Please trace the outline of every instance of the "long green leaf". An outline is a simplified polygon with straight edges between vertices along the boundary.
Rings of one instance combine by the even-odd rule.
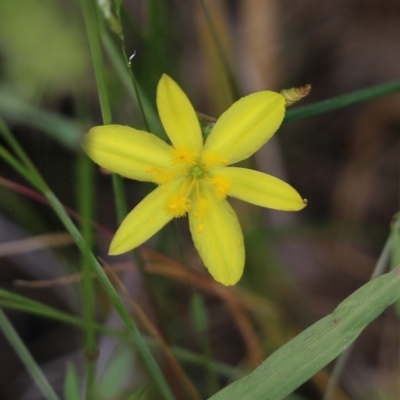
[[[347,298],[330,314],[317,322],[280,348],[251,373],[243,378],[236,381],[210,398],[210,400],[277,400],[283,399],[322,368],[334,359],[351,344],[368,324],[376,318],[390,305],[400,298],[400,266],[392,271],[367,283]]]

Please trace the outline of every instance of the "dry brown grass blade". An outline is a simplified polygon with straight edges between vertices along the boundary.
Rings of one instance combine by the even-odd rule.
[[[51,287],[60,286],[73,283],[80,282],[82,273],[76,273],[64,277],[56,278],[58,279],[34,281],[16,280],[14,282],[15,286],[23,287],[27,287],[37,289],[41,289]],[[131,263],[121,263],[111,266],[105,266],[104,270],[107,275],[113,275],[119,272],[126,272],[135,269],[135,266]],[[92,276],[94,278],[97,276],[93,273]]]
[[[257,335],[255,331],[251,320],[246,313],[243,306],[238,298],[237,292],[234,289],[225,287],[211,279],[193,270],[189,270],[180,264],[167,257],[160,254],[148,248],[143,248],[142,253],[146,262],[146,271],[158,274],[174,279],[183,283],[191,283],[198,289],[221,299],[230,310],[240,332],[246,347],[248,358],[252,365],[257,365],[263,358],[263,351]]]
[[[114,282],[117,287],[123,294],[130,304],[135,313],[144,327],[150,335],[157,339],[161,348],[164,353],[168,363],[175,374],[179,382],[181,382],[192,399],[197,400],[201,400],[201,397],[197,390],[176,359],[168,345],[160,334],[157,329],[136,301],[131,296],[125,286],[116,274],[115,268],[105,265],[105,269]]]
[[[44,234],[24,239],[6,242],[0,244],[0,257],[4,257],[14,255],[35,251],[47,248],[51,248],[62,247],[68,246],[74,243],[74,242],[70,235],[66,233],[58,232],[53,232],[55,233]]]
[[[229,22],[226,2],[219,0],[204,0],[206,9],[212,22],[212,28],[205,14],[200,1],[195,2],[196,8],[195,13],[197,20],[197,27],[200,46],[200,50],[202,54],[201,58],[206,61],[203,66],[206,84],[208,87],[207,93],[212,93],[208,101],[211,105],[210,109],[217,115],[226,110],[235,100],[220,52],[221,50],[229,63],[232,58],[232,50],[231,35],[229,29]],[[218,38],[220,49],[213,35],[213,28]]]

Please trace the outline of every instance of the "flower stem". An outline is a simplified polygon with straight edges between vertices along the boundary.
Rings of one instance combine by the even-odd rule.
[[[400,91],[400,80],[396,80],[388,83],[374,86],[344,95],[335,97],[315,103],[310,105],[287,111],[284,122],[290,122],[324,113],[345,107],[350,105],[359,103],[376,98],[395,93]]]

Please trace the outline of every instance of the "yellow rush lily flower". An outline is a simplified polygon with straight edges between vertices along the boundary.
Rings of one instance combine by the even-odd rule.
[[[234,285],[240,278],[244,270],[245,256],[242,231],[236,215],[226,198],[230,196],[261,206],[279,210],[296,211],[304,207],[305,203],[296,190],[286,183],[272,176],[260,172],[231,165],[249,157],[271,138],[282,122],[285,111],[285,98],[280,94],[268,91],[257,92],[244,97],[232,105],[217,121],[204,143],[196,112],[185,94],[169,76],[163,75],[159,82],[157,90],[157,107],[161,121],[172,144],[168,144],[151,133],[120,125],[110,125],[94,127],[84,136],[83,149],[94,162],[111,171],[131,179],[154,182],[158,186],[133,209],[124,220],[112,240],[109,253],[113,255],[124,253],[142,244],[173,219],[188,214],[190,229],[194,243],[205,265],[214,279],[225,285]]]

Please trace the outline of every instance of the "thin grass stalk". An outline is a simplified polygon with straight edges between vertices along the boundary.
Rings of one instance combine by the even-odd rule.
[[[98,10],[93,0],[81,0],[81,6],[85,23],[93,66],[95,75],[101,110],[103,122],[106,125],[112,123],[112,116],[107,89],[105,74],[105,68],[104,63],[98,30]]]
[[[216,29],[205,0],[199,0],[205,17],[210,29],[210,32],[213,39],[217,48],[220,59],[227,75],[229,84],[230,84],[234,99],[237,100],[241,97],[239,88],[238,87],[236,78],[230,63],[229,64],[228,58],[222,46],[217,33]]]
[[[90,263],[90,252],[82,255],[81,269],[82,273],[81,285],[82,307],[82,316],[85,323],[85,327],[86,375],[86,400],[94,400],[94,396],[96,371],[96,361],[98,350],[97,345],[96,334],[94,326],[95,322],[95,294],[94,283],[92,277],[92,269]],[[92,250],[94,242],[94,237],[92,223],[94,219],[95,202],[94,167],[93,163],[89,160],[85,154],[81,153],[77,165],[77,182],[78,204],[78,210],[81,217],[81,229],[82,235],[87,245],[88,249]]]
[[[107,89],[105,73],[105,67],[102,52],[98,27],[98,22],[97,18],[98,14],[98,10],[93,0],[81,0],[81,5],[85,23],[93,65],[96,81],[103,123],[105,125],[112,124],[112,114]],[[119,216],[126,215],[126,205],[125,194],[123,188],[122,178],[118,175],[114,174],[112,176],[117,215]]]
[[[123,180],[120,176],[116,174],[112,174],[112,182],[115,204],[116,211],[117,217],[117,222],[120,224],[126,216],[128,212],[124,186],[123,184]]]
[[[132,76],[129,71],[130,71],[126,64],[126,59],[120,54],[119,50],[111,38],[109,34],[104,33],[101,38],[104,49],[112,65],[114,70],[122,85],[126,90],[133,103],[139,105],[138,97],[139,97],[145,112],[141,114],[146,116],[146,120],[144,122],[148,131],[154,134],[162,130],[161,125],[158,119],[158,114],[151,104],[149,99],[139,86],[138,81],[135,79],[136,89],[132,80]],[[136,78],[135,74],[133,78]]]
[[[20,160],[27,168],[28,169],[36,171],[36,168],[30,159],[22,148],[16,140],[8,128],[5,122],[0,118],[0,130],[2,133],[2,135],[8,144],[14,152],[19,158]]]
[[[51,191],[44,193],[44,194],[54,210],[68,231],[83,254],[88,253],[92,267],[114,307],[121,317],[132,336],[139,352],[153,377],[163,397],[168,400],[175,400],[162,372],[150,351],[136,325],[120,299],[118,294],[110,282],[105,272],[97,260],[88,248],[86,243],[57,198]]]
[[[128,59],[125,44],[123,32],[121,32],[119,36],[121,40],[121,50],[123,58],[125,62],[125,67],[128,71],[129,78],[132,85],[135,96],[146,130],[150,132],[150,127],[143,103],[141,94],[138,86],[136,77],[131,66],[131,59]],[[134,249],[131,253],[141,274],[141,275],[145,289],[149,295],[149,301],[158,318],[158,308],[156,305],[156,297],[152,283],[145,271],[145,263],[143,258],[138,250]],[[121,223],[128,213],[127,203],[122,180],[119,176],[113,174],[112,180],[117,210],[117,214],[118,222]],[[122,28],[122,23],[120,16],[119,8],[117,6],[117,17],[120,25]],[[107,35],[103,30],[102,34],[103,42],[106,42]]]
[[[135,57],[135,53],[128,58],[124,39],[123,35],[120,36],[121,42],[121,51],[123,58],[125,62],[125,69],[127,69],[129,76],[131,84],[132,82],[133,91],[135,95],[135,99],[137,102],[146,130],[150,133],[150,127],[141,96],[138,86],[136,77],[133,71],[132,66],[132,61]],[[107,42],[108,33],[102,31],[102,41]],[[117,16],[122,27],[122,22],[120,19],[120,15],[119,12]]]
[[[23,342],[5,314],[1,308],[0,310],[0,325],[2,332],[16,353],[18,354],[19,358],[43,395],[46,400],[60,400],[36,362],[33,358]]]
[[[288,110],[285,117],[284,122],[290,122],[321,114],[338,109],[370,100],[380,97],[395,93],[400,92],[400,80],[396,80],[391,82],[374,86],[347,94],[340,96],[334,97],[306,106]]]
[[[0,157],[13,168],[22,176],[36,188],[40,191],[41,183],[34,174],[18,160],[7,150],[2,146],[0,146]],[[3,132],[0,127],[0,133],[4,133]]]

